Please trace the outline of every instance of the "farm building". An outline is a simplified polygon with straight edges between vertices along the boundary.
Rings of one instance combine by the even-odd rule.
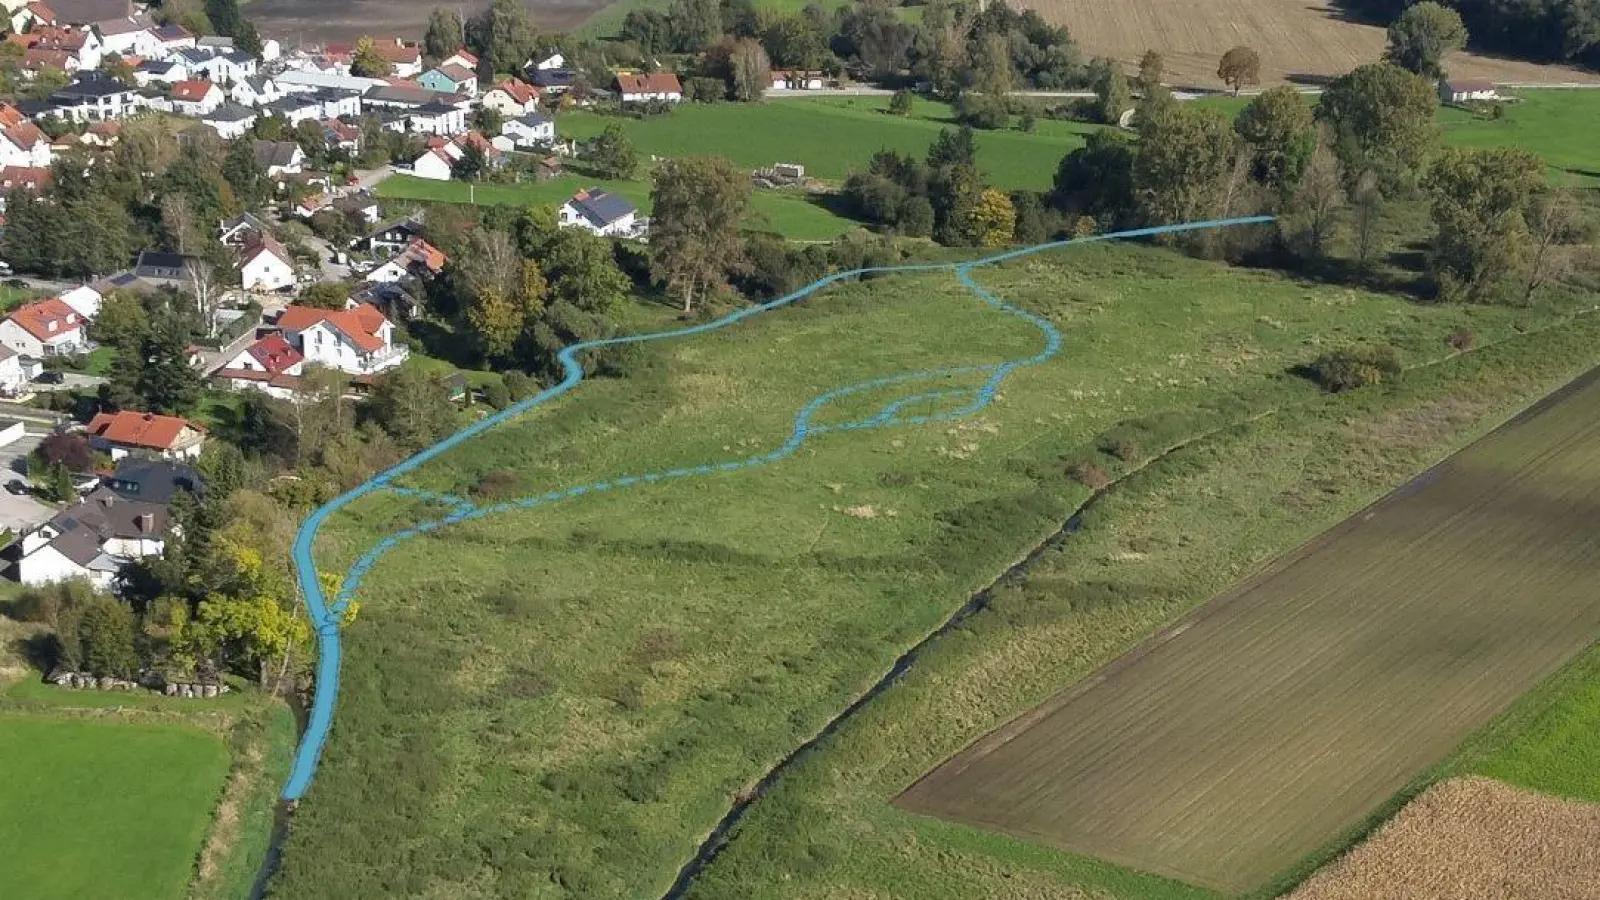
[[[1481,80],[1448,80],[1440,82],[1439,93],[1442,102],[1456,104],[1472,101],[1492,101],[1501,99],[1495,86],[1492,82]]]

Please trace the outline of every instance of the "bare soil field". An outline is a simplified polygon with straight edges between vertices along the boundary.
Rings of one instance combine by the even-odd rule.
[[[316,45],[329,40],[351,40],[364,35],[397,36],[419,40],[425,32],[430,11],[441,4],[436,0],[252,0],[244,11],[265,36],[279,39],[286,48]],[[536,24],[545,29],[559,31],[575,28],[611,0],[525,0]],[[487,0],[460,5],[461,13],[468,15],[487,5]]]
[[[1439,783],[1415,799],[1371,839],[1319,873],[1291,894],[1287,900],[1368,900],[1385,897],[1404,897],[1413,900],[1501,900],[1526,897],[1547,900],[1589,900],[1597,895],[1596,872],[1600,870],[1600,805],[1539,795],[1481,777],[1468,777]]]
[[[1148,48],[1164,54],[1170,84],[1211,88],[1223,86],[1215,74],[1220,56],[1230,48],[1242,44],[1253,48],[1261,55],[1261,78],[1265,85],[1287,82],[1316,85],[1381,56],[1387,42],[1383,28],[1352,21],[1326,0],[1021,0],[1020,6],[1034,8],[1052,22],[1067,26],[1086,54],[1123,59],[1134,72],[1139,58]],[[1460,53],[1453,55],[1448,66],[1451,76],[1520,83],[1600,82],[1600,75],[1571,69]]]
[[[1600,509],[1600,377],[1598,370],[1564,388],[1498,430],[1297,550],[1061,695],[980,740],[917,782],[895,802],[908,810],[986,828],[1208,887],[1237,892],[1258,888],[1347,830],[1600,635],[1600,608],[1592,590],[1600,555],[1594,529]]]

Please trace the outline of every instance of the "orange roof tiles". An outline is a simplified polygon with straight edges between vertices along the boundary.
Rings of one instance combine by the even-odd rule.
[[[671,73],[652,73],[648,74],[618,74],[616,78],[620,91],[627,94],[648,93],[681,93],[681,85],[676,75]]]
[[[59,298],[52,297],[22,306],[12,312],[7,318],[15,322],[27,332],[42,341],[56,338],[81,328],[83,320],[71,307]]]
[[[127,410],[114,413],[99,413],[90,422],[87,430],[109,442],[129,446],[165,450],[173,448],[185,428],[202,431],[202,427],[182,418]]]
[[[304,356],[280,334],[272,334],[258,341],[246,350],[267,373],[279,374],[304,361]]]
[[[179,101],[192,102],[202,102],[215,87],[211,82],[203,80],[185,80],[174,83],[172,87],[172,98]]]
[[[389,320],[372,304],[362,304],[352,309],[332,310],[300,306],[289,306],[280,316],[276,324],[283,330],[303,331],[325,322],[331,327],[348,338],[358,348],[367,352],[374,352],[383,348],[385,343],[378,333]]]

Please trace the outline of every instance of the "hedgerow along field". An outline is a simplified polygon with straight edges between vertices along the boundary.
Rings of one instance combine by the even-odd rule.
[[[1089,492],[1066,476],[1067,465],[1120,425],[1150,450],[1285,404],[1321,401],[1313,388],[1284,372],[1313,346],[1386,335],[1415,363],[1449,355],[1443,337],[1469,320],[1485,342],[1554,319],[1553,311],[1417,307],[1395,298],[1299,284],[1138,247],[1083,247],[979,273],[986,288],[1061,325],[1068,343],[1058,360],[1014,375],[994,408],[950,426],[824,436],[768,468],[582,498],[431,534],[385,556],[364,582],[362,617],[347,631],[340,704],[318,776],[299,811],[276,888],[293,897],[461,891],[520,897],[559,888],[597,897],[661,892],[729,803],[987,581],[1052,531]],[[794,411],[823,390],[891,372],[990,361],[1036,351],[1037,332],[982,305],[945,276],[901,276],[849,286],[714,334],[639,351],[630,377],[587,382],[562,399],[442,456],[406,479],[409,486],[495,499],[770,450],[787,436]],[[316,553],[330,571],[423,510],[397,497],[369,497],[332,521]],[[1169,882],[1084,863],[1082,879],[1137,897],[1168,890]],[[1170,598],[1128,595],[1127,607],[1160,623],[1176,611]],[[1084,620],[1095,641],[1126,641],[1128,622]],[[856,416],[902,395],[880,393],[828,416]],[[802,869],[819,870],[838,858],[822,850]],[[920,728],[890,743],[923,745]],[[881,809],[904,782],[871,801]],[[803,852],[819,834],[792,841]]]
[[[979,741],[917,783],[896,801],[908,809],[1041,840],[1077,852],[1235,893],[1257,888],[1363,818],[1600,635],[1600,607],[1593,603],[1589,533],[1581,524],[1600,492],[1600,380],[1588,377],[1261,572],[1080,685]]]
[[[1232,47],[1243,45],[1255,49],[1261,57],[1261,80],[1268,85],[1287,82],[1315,84],[1345,73],[1359,65],[1381,59],[1387,43],[1384,28],[1352,21],[1331,0],[1222,0],[1201,5],[1183,0],[1028,0],[1017,5],[1038,10],[1049,22],[1066,26],[1086,56],[1112,56],[1134,70],[1143,52],[1153,49],[1163,54],[1170,84],[1211,88],[1223,87],[1216,75],[1219,58]],[[1537,83],[1596,82],[1595,74],[1561,66],[1547,66],[1456,52],[1446,61],[1451,77]]]
[[[115,895],[130,900],[168,900],[185,895],[229,767],[228,750],[220,739],[190,726],[54,718],[5,713],[0,720],[0,847],[0,895],[45,900]]]

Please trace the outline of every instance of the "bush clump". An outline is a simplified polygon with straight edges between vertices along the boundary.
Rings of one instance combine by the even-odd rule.
[[[1091,489],[1098,491],[1109,485],[1110,478],[1107,472],[1102,467],[1092,460],[1080,460],[1068,466],[1067,473],[1070,478]]]
[[[470,493],[476,498],[484,500],[506,500],[521,496],[524,492],[521,477],[515,472],[508,470],[493,470],[483,474],[476,485],[472,487]]]
[[[1464,326],[1456,329],[1447,337],[1446,342],[1454,350],[1463,352],[1471,349],[1474,343],[1475,335],[1471,329]]]
[[[1384,344],[1363,344],[1328,353],[1317,358],[1309,367],[1309,377],[1325,390],[1334,393],[1381,384],[1384,380],[1396,378],[1402,370],[1394,347]]]
[[[1136,461],[1140,456],[1139,446],[1132,440],[1126,437],[1110,437],[1101,441],[1099,448],[1104,452],[1123,462],[1128,463]]]

